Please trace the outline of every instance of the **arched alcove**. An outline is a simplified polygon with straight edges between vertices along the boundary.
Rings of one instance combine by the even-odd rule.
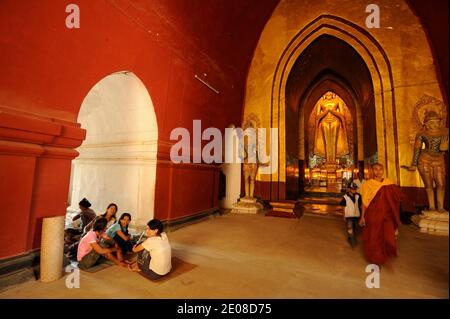
[[[78,210],[78,203],[84,196],[92,203],[92,207],[97,214],[103,213],[109,203],[117,203],[120,213],[127,212],[132,215],[132,225],[143,225],[154,216],[154,207],[156,172],[156,163],[158,132],[156,117],[151,98],[146,88],[139,78],[133,73],[124,71],[111,74],[101,80],[89,91],[82,104],[78,117],[78,121],[87,132],[86,138],[83,144],[77,149],[81,155],[73,161],[72,167],[69,211]]]

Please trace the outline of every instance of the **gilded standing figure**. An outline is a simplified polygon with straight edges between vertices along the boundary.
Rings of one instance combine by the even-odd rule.
[[[349,150],[345,124],[344,108],[340,100],[335,95],[335,94],[329,91],[324,96],[319,103],[317,107],[317,115],[315,135],[314,153],[322,157],[326,158],[326,163],[336,163],[336,158],[348,154]]]
[[[414,171],[418,168],[421,177],[425,185],[430,212],[436,210],[434,190],[434,183],[436,186],[436,194],[437,210],[440,212],[447,212],[444,208],[445,185],[446,181],[445,176],[445,167],[444,152],[448,150],[448,146],[449,136],[448,129],[442,127],[442,120],[436,112],[432,111],[428,111],[425,116],[422,130],[417,133],[414,146],[414,153],[411,166],[407,167],[410,171]]]
[[[255,180],[258,170],[258,149],[257,138],[258,120],[250,116],[243,124],[243,130],[250,129],[249,135],[245,135],[244,140],[242,152],[243,162],[243,172],[245,184],[245,198],[249,199],[254,197]]]

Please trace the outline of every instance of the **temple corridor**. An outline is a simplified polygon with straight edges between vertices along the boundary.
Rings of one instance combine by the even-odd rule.
[[[83,299],[117,298],[158,299],[222,298],[301,299],[329,298],[350,299],[449,298],[449,66],[449,0],[293,0],[59,0],[0,0],[0,203],[0,299],[42,298]],[[269,316],[281,317],[274,308]]]

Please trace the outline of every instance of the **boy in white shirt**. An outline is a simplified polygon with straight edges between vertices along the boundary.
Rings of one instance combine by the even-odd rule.
[[[165,232],[163,232],[163,226],[160,220],[154,219],[148,222],[146,232],[147,239],[143,242],[138,244],[133,247],[133,252],[138,253],[137,265],[138,269],[134,269],[140,271],[147,277],[154,280],[158,279],[169,273],[171,269],[171,247],[169,241]]]
[[[341,206],[345,206],[344,211],[344,217],[346,221],[347,229],[347,238],[351,246],[354,247],[356,244],[356,236],[357,226],[359,221],[361,204],[362,203],[361,196],[357,191],[357,185],[351,184],[346,193],[343,197],[340,203]]]

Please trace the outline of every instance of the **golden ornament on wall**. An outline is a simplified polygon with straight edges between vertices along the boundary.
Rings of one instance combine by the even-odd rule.
[[[409,143],[414,146],[415,140],[415,136],[423,127],[425,115],[427,112],[432,111],[436,112],[441,119],[445,120],[447,117],[447,109],[445,104],[440,100],[426,94],[424,94],[418,101],[415,105],[413,111],[412,118],[413,116],[413,124],[411,128],[412,130],[409,135]]]

